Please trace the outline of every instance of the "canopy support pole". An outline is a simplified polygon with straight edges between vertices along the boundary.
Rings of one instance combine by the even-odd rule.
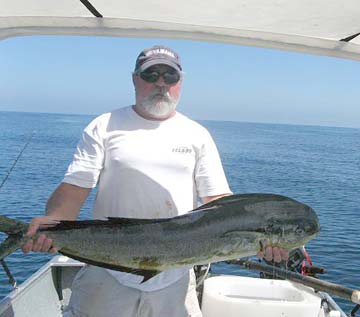
[[[350,42],[351,40],[355,38],[359,35],[360,35],[360,32],[358,33],[342,39],[340,41],[346,42]]]
[[[103,17],[102,14],[100,14],[94,6],[87,0],[80,0],[81,3],[96,17],[101,18]]]

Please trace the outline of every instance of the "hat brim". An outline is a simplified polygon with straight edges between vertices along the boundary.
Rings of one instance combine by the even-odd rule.
[[[152,66],[161,64],[170,66],[180,73],[181,73],[181,69],[178,64],[175,63],[166,59],[157,58],[157,59],[150,60],[140,65],[136,71],[139,72],[145,71],[146,69]]]

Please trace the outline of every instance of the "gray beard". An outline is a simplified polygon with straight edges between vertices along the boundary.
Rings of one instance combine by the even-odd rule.
[[[142,101],[139,105],[144,111],[150,115],[155,118],[161,118],[165,117],[169,115],[175,110],[178,103],[178,100],[173,98],[167,93],[162,96],[157,95],[159,94],[154,93]]]

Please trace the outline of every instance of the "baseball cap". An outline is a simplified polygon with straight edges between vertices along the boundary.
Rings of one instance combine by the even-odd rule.
[[[180,60],[178,54],[168,47],[156,45],[150,48],[147,48],[142,51],[137,58],[135,68],[135,72],[141,72],[154,65],[160,64],[164,64],[176,69],[180,74],[182,69],[181,67]]]

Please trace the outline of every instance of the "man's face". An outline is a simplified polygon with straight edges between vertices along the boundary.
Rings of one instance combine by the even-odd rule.
[[[174,114],[180,96],[181,84],[181,75],[176,83],[173,82],[179,75],[175,69],[166,65],[159,64],[152,66],[145,70],[147,76],[142,76],[139,74],[133,74],[133,80],[135,88],[136,98],[136,107],[140,114],[151,119],[166,119],[170,117]]]

